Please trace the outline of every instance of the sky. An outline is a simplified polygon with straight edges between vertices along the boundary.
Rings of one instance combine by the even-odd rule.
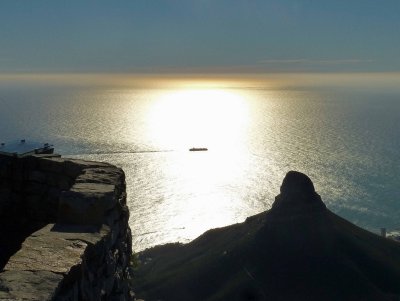
[[[189,72],[212,73],[237,72],[262,73],[285,72],[400,72],[400,0],[183,0],[34,0],[2,0],[0,4],[0,73],[55,73],[84,72],[119,73],[182,73]]]

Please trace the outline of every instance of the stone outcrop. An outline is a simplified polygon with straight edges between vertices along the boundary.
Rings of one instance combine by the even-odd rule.
[[[326,207],[318,193],[315,192],[314,185],[309,177],[297,171],[288,172],[283,181],[280,190],[280,194],[276,197],[272,207],[273,211],[281,211],[292,214],[295,210],[306,214],[318,211],[323,211]]]
[[[345,300],[358,301],[396,300],[400,299],[400,244],[368,232],[344,220],[327,209],[314,189],[312,181],[305,175],[298,172],[289,172],[282,183],[281,190],[270,210],[249,218],[243,223],[209,231],[187,245],[173,244],[153,248],[138,254],[142,263],[135,276],[135,293],[148,301],[157,300],[190,300],[194,301],[229,300]]]
[[[0,248],[4,266],[0,274],[0,300],[134,300],[134,295],[130,287],[131,233],[128,225],[129,213],[126,203],[125,178],[123,171],[110,164],[67,159],[54,156],[34,156],[23,158],[0,157]]]

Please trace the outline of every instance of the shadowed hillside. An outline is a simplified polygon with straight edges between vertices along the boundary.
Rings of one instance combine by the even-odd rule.
[[[147,301],[156,300],[333,300],[400,300],[400,244],[368,232],[350,223],[328,210],[315,190],[311,181],[306,175],[296,172],[289,172],[283,181],[280,194],[276,198],[271,210],[262,213],[249,218],[243,223],[208,231],[187,245],[173,244],[156,247],[145,251],[140,254],[141,263],[136,276],[136,294]]]

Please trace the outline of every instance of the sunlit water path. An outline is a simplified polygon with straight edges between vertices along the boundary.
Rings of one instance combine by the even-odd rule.
[[[292,169],[304,172],[312,178],[318,191],[331,210],[361,226],[377,232],[380,227],[399,228],[400,198],[400,90],[382,90],[378,92],[347,89],[280,89],[261,85],[246,86],[205,84],[199,85],[195,83],[160,87],[105,87],[43,86],[3,85],[0,94],[0,139],[30,138],[54,143],[58,152],[65,156],[109,162],[123,168],[126,172],[128,196],[135,251],[157,244],[178,241],[187,242],[209,229],[242,221],[249,216],[270,208],[285,173]],[[189,152],[190,147],[208,147],[208,152]]]

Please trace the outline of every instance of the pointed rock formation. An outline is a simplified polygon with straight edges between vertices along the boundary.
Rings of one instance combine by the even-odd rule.
[[[275,202],[273,204],[272,209],[276,211],[279,210],[288,213],[298,210],[305,213],[309,213],[326,209],[325,205],[322,201],[320,196],[315,192],[314,186],[310,178],[304,174],[296,171],[289,171],[286,175],[281,186],[280,191],[281,193],[275,198]]]
[[[187,245],[173,244],[156,247],[140,253],[142,263],[137,271],[136,288],[137,295],[148,301],[157,300],[333,300],[400,300],[400,244],[368,232],[348,222],[328,210],[315,190],[311,179],[300,172],[290,171],[282,182],[281,190],[270,210],[249,218],[243,223],[208,231]]]

